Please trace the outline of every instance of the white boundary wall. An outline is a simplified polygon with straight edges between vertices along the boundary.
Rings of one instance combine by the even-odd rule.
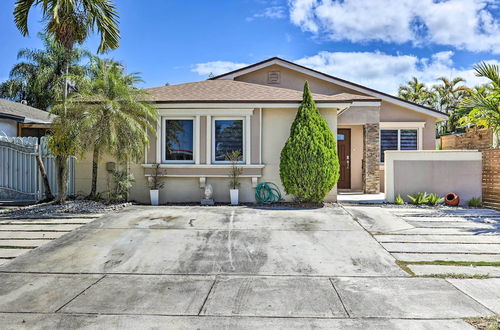
[[[470,198],[482,196],[482,156],[481,152],[474,150],[421,150],[417,151],[385,151],[385,187],[386,201],[392,203],[399,193],[403,199],[408,200],[407,195],[419,192],[435,193],[443,196],[447,193],[452,192],[459,194],[461,204],[465,204]]]

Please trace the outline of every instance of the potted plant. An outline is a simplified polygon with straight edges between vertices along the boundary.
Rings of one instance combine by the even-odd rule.
[[[242,158],[240,150],[236,150],[226,155],[226,159],[231,163],[231,167],[229,176],[230,178],[230,197],[231,205],[238,205],[239,199],[239,178],[242,173],[243,169],[238,164]]]
[[[148,182],[150,190],[150,195],[151,205],[155,206],[159,205],[159,190],[164,187],[164,183],[159,181],[159,168],[160,164],[153,164],[152,167],[153,172],[152,172],[151,176],[148,177]]]

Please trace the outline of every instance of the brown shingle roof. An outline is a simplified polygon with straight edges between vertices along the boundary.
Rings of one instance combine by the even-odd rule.
[[[242,103],[242,102],[255,103],[301,102],[302,98],[302,92],[290,89],[256,84],[231,80],[208,80],[204,81],[165,86],[145,89],[152,95],[154,101],[158,102],[179,103],[193,103],[197,102],[204,103],[222,103],[227,102]],[[321,103],[349,102],[356,101],[373,101],[378,100],[373,97],[344,93],[333,95],[326,95],[313,93],[313,97],[316,102]]]
[[[48,112],[31,107],[24,104],[3,99],[0,99],[0,116],[7,117],[11,118],[11,119],[28,123],[48,123],[53,122]]]

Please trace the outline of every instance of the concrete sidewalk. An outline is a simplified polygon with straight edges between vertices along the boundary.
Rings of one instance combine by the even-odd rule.
[[[0,324],[9,329],[36,328],[87,328],[246,329],[302,329],[307,328],[330,329],[472,329],[460,318],[491,315],[496,307],[492,301],[467,293],[475,284],[435,278],[411,278],[396,265],[394,257],[368,233],[341,207],[301,210],[264,209],[240,207],[132,207],[120,212],[103,217],[13,260],[0,268]]]

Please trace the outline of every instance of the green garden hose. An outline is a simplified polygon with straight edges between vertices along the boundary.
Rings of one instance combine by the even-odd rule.
[[[278,202],[282,200],[282,196],[279,189],[274,183],[268,182],[263,182],[258,184],[256,188],[256,195],[255,195],[257,203],[263,203],[265,204],[274,203]]]

